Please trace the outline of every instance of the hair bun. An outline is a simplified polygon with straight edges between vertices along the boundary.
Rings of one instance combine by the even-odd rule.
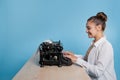
[[[96,18],[97,17],[105,21],[106,23],[107,19],[107,15],[103,12],[100,12],[96,14]]]

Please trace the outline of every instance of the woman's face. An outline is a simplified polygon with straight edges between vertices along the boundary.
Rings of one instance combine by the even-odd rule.
[[[98,31],[97,27],[95,23],[91,21],[88,21],[86,25],[86,32],[88,33],[88,37],[91,38],[95,38],[98,32]]]

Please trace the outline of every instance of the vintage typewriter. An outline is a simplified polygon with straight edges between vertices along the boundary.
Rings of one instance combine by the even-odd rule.
[[[61,41],[55,41],[57,42],[54,41],[49,40],[42,42],[39,47],[40,55],[40,59],[39,63],[42,68],[44,65],[50,65],[48,66],[57,65],[59,67],[64,66],[68,66],[72,65],[72,63],[71,59],[68,58],[63,56],[62,49],[63,51],[63,47],[60,42]]]

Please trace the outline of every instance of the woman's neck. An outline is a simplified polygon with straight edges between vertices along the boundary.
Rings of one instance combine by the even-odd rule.
[[[94,42],[98,41],[100,39],[105,35],[101,32],[102,33],[100,33],[97,35],[96,36],[94,39]]]

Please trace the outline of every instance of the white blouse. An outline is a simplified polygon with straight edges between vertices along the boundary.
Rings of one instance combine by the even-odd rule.
[[[114,68],[114,58],[113,49],[111,45],[106,39],[107,38],[103,37],[102,38],[98,40],[98,41],[94,43],[94,46],[91,50],[88,56],[88,62],[87,62],[80,57],[79,56],[76,62],[76,64],[78,64],[82,66],[82,67],[86,69],[87,73],[88,73],[92,80],[116,80],[116,76]]]

